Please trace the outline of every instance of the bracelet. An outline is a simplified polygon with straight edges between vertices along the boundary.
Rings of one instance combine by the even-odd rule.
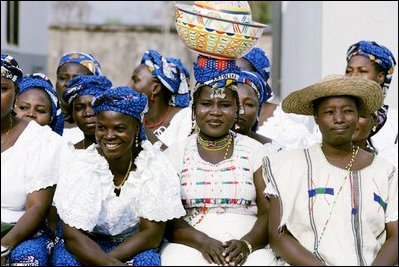
[[[249,241],[242,239],[240,240],[242,241],[247,245],[249,252],[250,255],[252,252],[252,246]]]

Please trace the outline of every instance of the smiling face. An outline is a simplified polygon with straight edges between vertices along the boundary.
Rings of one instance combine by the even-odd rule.
[[[210,98],[214,91],[210,86],[204,86],[199,88],[200,92],[195,100],[195,114],[197,126],[200,128],[200,132],[205,138],[210,140],[219,138],[225,136],[234,124],[238,108],[236,102],[236,98],[231,89],[224,89],[225,97],[223,98]]]
[[[97,114],[96,118],[97,120],[95,134],[97,142],[100,145],[101,149],[106,157],[112,159],[120,158],[123,155],[127,153],[131,154],[132,147],[136,134],[138,134],[138,130],[139,122],[132,117],[119,112],[111,111],[102,111]]]
[[[72,115],[78,127],[83,131],[85,135],[92,136],[94,136],[95,132],[96,124],[96,119],[95,114],[92,108],[91,101],[93,100],[94,96],[90,95],[83,95],[73,100],[72,105]]]
[[[240,106],[239,123],[239,127],[238,132],[244,134],[248,134],[251,130],[256,121],[259,107],[259,100],[253,88],[246,84],[240,83],[238,85],[238,91]]]
[[[15,106],[16,106],[15,111],[17,113],[17,117],[22,118],[28,120],[35,120],[39,124],[43,126],[50,124],[51,114],[51,105],[50,100],[48,96],[43,89],[37,88],[32,88],[18,95],[17,100]]]
[[[316,105],[314,118],[320,129],[323,138],[323,142],[326,142],[332,145],[339,145],[345,143],[350,142],[355,131],[359,120],[356,102],[354,98],[347,96],[341,96],[337,97],[328,97],[318,100]]]

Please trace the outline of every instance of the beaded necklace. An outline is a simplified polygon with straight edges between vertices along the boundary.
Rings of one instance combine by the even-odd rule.
[[[219,151],[225,149],[227,146],[227,152],[230,146],[231,146],[232,138],[231,134],[229,133],[228,135],[221,139],[215,140],[214,141],[208,140],[203,139],[199,134],[197,140],[200,145],[205,149],[209,151]]]
[[[127,179],[129,175],[129,172],[132,166],[132,161],[133,163],[132,156],[130,160],[129,167],[127,169],[126,173],[121,183],[117,186],[115,184],[115,190],[120,190],[123,185]]]
[[[156,128],[163,124],[168,117],[170,113],[171,109],[171,106],[169,105],[167,110],[163,117],[161,117],[159,121],[153,124],[148,123],[148,122],[145,117],[144,119],[144,123],[145,127],[149,128],[150,129]]]
[[[347,178],[352,176],[351,175],[352,167],[359,150],[359,146],[356,146],[352,144],[352,156],[350,162],[346,165],[345,169],[349,172],[348,173],[340,187],[334,201],[331,206],[327,220],[325,221],[323,229],[317,242],[314,246],[314,252],[315,254],[318,250],[319,245],[323,237],[326,230],[328,224],[331,218],[333,211],[334,208],[338,198],[346,182]],[[353,206],[354,200],[353,202],[354,195],[352,191],[352,185],[351,187],[352,208],[353,210]],[[351,177],[350,180],[351,185],[351,181]]]

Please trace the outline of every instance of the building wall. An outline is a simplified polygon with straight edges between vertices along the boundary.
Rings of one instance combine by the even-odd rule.
[[[130,78],[134,68],[138,65],[144,52],[149,49],[153,49],[159,51],[164,56],[180,58],[192,74],[192,64],[196,59],[197,54],[188,49],[179,38],[175,29],[167,29],[157,26],[103,26],[76,25],[74,26],[51,26],[49,32],[49,57],[48,55],[49,76],[52,81],[55,81],[57,64],[61,56],[66,52],[77,51],[92,53],[98,60],[102,66],[104,74],[110,78],[116,86],[125,85]],[[265,34],[257,44],[271,55],[272,39],[269,34]]]
[[[346,63],[346,52],[349,46],[361,40],[373,40],[389,48],[398,61],[398,2],[394,1],[378,2],[374,1],[366,2],[336,2],[326,1],[310,2],[302,1],[298,2],[283,1],[283,20],[282,25],[283,36],[282,40],[281,97],[284,97],[293,91],[319,81],[327,75],[332,74],[344,74]],[[393,107],[398,109],[398,69],[395,69],[393,79],[385,102]]]
[[[25,73],[40,72],[47,73],[47,68],[48,30],[47,32],[49,17],[49,2],[43,1],[30,2],[26,1],[19,1],[20,12],[19,15],[19,44],[17,45],[8,44],[6,40],[6,1],[1,1],[1,51],[9,54],[15,57]]]

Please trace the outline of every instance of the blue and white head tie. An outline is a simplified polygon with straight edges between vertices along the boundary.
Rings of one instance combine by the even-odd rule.
[[[1,53],[1,76],[12,81],[17,85],[22,77],[23,76],[23,72],[21,68],[19,67],[18,63],[12,56],[5,54]]]
[[[196,63],[194,63],[194,75],[197,82],[196,86],[194,88],[194,92],[199,88],[204,85],[209,86],[214,89],[214,93],[210,97],[220,98],[224,98],[224,88],[232,84],[236,84],[240,74],[240,70],[236,64],[236,60],[225,60],[206,57],[199,55]]]
[[[39,73],[35,73],[23,77],[19,83],[20,90],[19,95],[26,91],[32,89],[37,89],[35,88],[41,89],[46,93],[50,101],[51,106],[50,125],[49,125],[52,130],[60,135],[64,134],[63,133],[64,125],[64,117],[62,112],[58,95],[56,91],[49,78],[45,74]]]
[[[184,107],[188,107],[190,100],[189,87],[188,82],[186,76],[185,69],[181,62],[176,62],[175,58],[172,62],[171,60],[164,57],[154,50],[147,50],[144,54],[141,60],[141,64],[145,64],[150,72],[172,93],[172,97],[170,100],[169,104],[173,106]]]
[[[242,70],[238,79],[237,80],[238,83],[241,83],[249,85],[256,93],[259,100],[259,104],[260,106],[274,95],[273,94],[272,92],[266,89],[266,84],[262,77],[257,73],[244,70]]]
[[[113,87],[105,91],[100,95],[93,100],[93,108],[96,114],[102,111],[114,111],[119,112],[132,117],[140,121],[140,140],[146,140],[147,138],[144,131],[143,123],[144,115],[148,110],[148,105],[147,98],[146,94],[137,92],[129,87],[125,86],[121,86],[119,87]]]
[[[92,74],[97,76],[102,74],[101,65],[93,55],[81,52],[71,52],[63,55],[60,60],[58,65],[57,72],[60,67],[66,63],[76,63],[81,65],[87,68]]]
[[[69,105],[78,97],[85,95],[91,95],[95,97],[99,95],[106,90],[112,87],[112,82],[108,78],[104,76],[84,75],[79,75],[68,81],[67,88],[63,94],[63,98],[65,102]]]
[[[268,85],[268,81],[270,77],[271,67],[269,59],[266,54],[265,51],[260,48],[256,47],[254,47],[245,55],[242,57],[245,59],[250,63],[261,76],[265,82],[266,84],[266,90],[269,91],[270,97],[265,101],[270,101],[274,98],[273,92],[269,84]]]
[[[354,55],[361,55],[376,63],[381,66],[385,73],[386,74],[384,82],[382,86],[383,92],[385,97],[390,85],[396,64],[396,61],[391,51],[387,48],[381,45],[380,45],[373,41],[361,41],[355,44],[354,44],[348,49],[347,54],[347,63]]]

